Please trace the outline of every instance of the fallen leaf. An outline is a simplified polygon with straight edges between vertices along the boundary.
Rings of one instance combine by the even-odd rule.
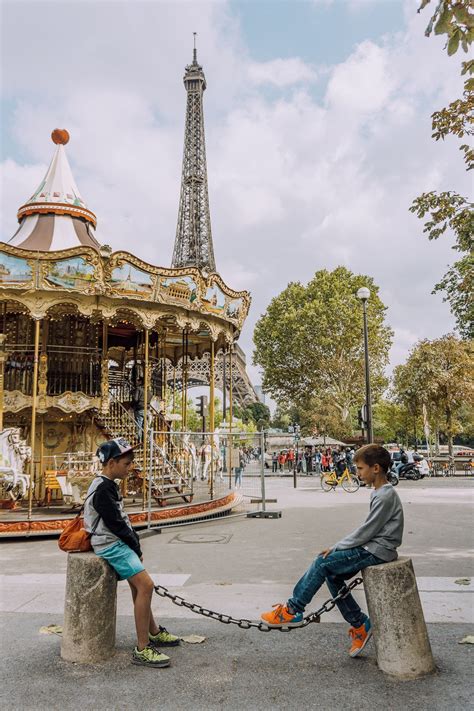
[[[455,584],[462,585],[470,585],[471,581],[471,578],[459,578],[459,579],[454,580]]]
[[[203,643],[206,639],[206,637],[198,635],[189,635],[181,637],[181,640],[187,643],[192,644],[198,644]]]
[[[458,642],[460,644],[474,644],[474,635],[468,635]]]
[[[57,624],[52,624],[47,626],[43,626],[39,629],[39,633],[44,634],[49,634],[62,635],[63,630],[62,626],[56,625]]]

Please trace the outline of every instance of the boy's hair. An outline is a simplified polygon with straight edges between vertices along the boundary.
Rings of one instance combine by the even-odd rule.
[[[386,473],[391,469],[391,456],[387,449],[386,449],[380,445],[374,444],[368,444],[356,451],[354,458],[354,462],[361,461],[370,466],[379,465],[382,470]]]

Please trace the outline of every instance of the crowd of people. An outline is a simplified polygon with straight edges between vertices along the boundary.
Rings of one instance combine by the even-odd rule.
[[[346,467],[355,474],[354,458],[355,450],[353,447],[344,447],[340,446],[332,447],[314,447],[308,445],[301,449],[291,448],[273,452],[271,458],[272,473],[282,473],[285,471],[293,471],[296,467],[297,473],[312,475],[335,470],[338,474],[342,474]],[[265,464],[269,469],[269,463]]]

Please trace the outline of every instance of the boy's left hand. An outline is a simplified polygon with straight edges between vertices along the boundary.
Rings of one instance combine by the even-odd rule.
[[[332,552],[332,548],[328,548],[321,551],[319,555],[325,558]]]

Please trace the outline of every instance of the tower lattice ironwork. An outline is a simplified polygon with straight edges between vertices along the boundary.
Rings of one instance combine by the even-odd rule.
[[[203,93],[206,88],[206,81],[202,67],[198,64],[196,47],[194,46],[192,64],[186,66],[185,74],[183,79],[187,94],[186,118],[180,200],[176,235],[172,261],[172,267],[196,266],[207,271],[215,271],[215,262],[212,238],[208,191],[203,106]]]

